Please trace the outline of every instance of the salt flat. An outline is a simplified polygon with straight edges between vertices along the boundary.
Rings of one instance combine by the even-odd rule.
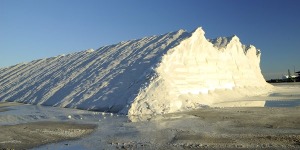
[[[259,148],[282,149],[300,149],[300,119],[299,115],[300,111],[299,84],[295,83],[293,84],[277,84],[275,90],[268,96],[262,98],[254,97],[242,101],[265,101],[264,106],[254,106],[248,105],[244,107],[208,107],[191,111],[153,116],[146,116],[128,119],[128,117],[115,114],[73,109],[49,107],[34,105],[16,105],[12,102],[10,107],[7,102],[0,105],[0,109],[6,108],[6,111],[0,112],[0,129],[2,133],[8,133],[4,125],[11,125],[17,127],[26,125],[32,129],[46,130],[50,128],[53,124],[46,124],[42,122],[57,122],[56,127],[62,129],[63,124],[88,124],[96,127],[92,134],[70,141],[65,138],[59,138],[53,141],[57,143],[47,144],[34,149],[117,149],[121,148],[134,149],[162,149],[211,148],[209,149],[230,148],[234,149],[239,148],[255,149]],[[5,139],[10,137],[1,133],[0,137],[0,147],[3,148],[8,145],[6,141],[17,141],[26,144],[29,144],[19,139]],[[29,136],[28,130],[21,130],[20,128],[18,135]],[[44,124],[38,128],[34,125],[40,124]],[[287,105],[281,104],[292,104],[295,106]],[[41,132],[41,135],[46,134]]]

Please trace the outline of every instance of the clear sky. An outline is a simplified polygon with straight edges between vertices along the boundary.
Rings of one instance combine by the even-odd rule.
[[[262,51],[262,56],[261,69],[266,78],[278,78],[289,69],[292,71],[295,65],[296,71],[300,71],[300,0],[126,0],[128,1],[120,0],[0,0],[0,67],[4,67],[23,62],[28,62],[35,59],[50,57],[62,54],[70,53],[92,48],[96,49],[102,46],[113,44],[121,41],[140,38],[147,36],[162,34],[181,29],[191,31],[200,26],[205,30],[207,38],[215,38],[219,36],[230,36],[234,34],[238,36],[242,43],[254,45]]]

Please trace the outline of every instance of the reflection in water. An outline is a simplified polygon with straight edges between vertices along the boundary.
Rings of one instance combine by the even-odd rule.
[[[230,102],[225,102],[213,104],[212,107],[264,107],[265,105],[265,101],[232,101]]]
[[[194,117],[187,114],[178,112],[176,113],[172,113],[160,115],[142,115],[132,116],[128,116],[129,120],[132,122],[148,121],[152,120],[150,121],[159,120],[170,120],[184,118],[189,118]]]
[[[296,107],[300,106],[300,100],[286,100],[280,101],[276,100],[278,101],[266,101],[265,106],[266,107]]]
[[[215,104],[214,103],[213,107],[296,107],[300,106],[300,99],[296,99],[294,100],[271,100],[253,101],[240,101],[226,102]]]
[[[221,107],[219,108],[228,107],[237,107],[235,108],[242,107],[295,107],[300,106],[300,99],[296,99],[298,100],[265,100],[249,101],[251,100],[243,101],[235,101],[218,103],[211,106],[212,107]],[[178,113],[171,114],[173,113],[169,114],[159,115],[145,115],[133,116],[129,116],[129,120],[133,122],[145,121],[156,120],[162,120],[180,118],[185,118],[190,116],[184,114]]]

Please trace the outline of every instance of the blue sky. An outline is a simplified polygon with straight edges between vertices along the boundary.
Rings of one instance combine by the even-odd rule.
[[[300,42],[300,1],[296,0],[180,0],[150,0],[152,1],[140,0],[52,0],[0,0],[0,67],[4,67],[16,64],[22,62],[28,62],[35,59],[43,58],[80,51],[90,48],[96,49],[102,46],[113,44],[121,41],[133,39],[175,31],[181,29],[185,29],[190,32],[201,25],[205,31],[207,38],[215,38],[219,36],[230,36],[234,34],[238,36],[243,44],[253,44],[262,51],[262,60],[261,65],[262,71],[266,78],[270,78],[279,77],[289,69],[293,70],[294,65],[297,71],[300,71],[300,50],[299,46]]]

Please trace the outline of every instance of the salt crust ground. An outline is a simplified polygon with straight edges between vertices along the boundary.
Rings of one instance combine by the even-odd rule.
[[[138,122],[129,121],[127,116],[118,116],[115,114],[68,109],[38,106],[32,105],[20,105],[9,107],[5,107],[5,111],[0,112],[0,119],[1,129],[3,129],[3,125],[27,125],[35,128],[31,122],[47,121],[66,122],[84,123],[93,124],[98,126],[94,132],[88,136],[74,141],[64,141],[35,148],[38,149],[129,149],[225,149],[300,149],[300,119],[299,115],[300,111],[300,97],[299,93],[300,89],[300,85],[296,83],[294,84],[275,84],[276,90],[270,95],[263,98],[254,97],[244,101],[253,102],[263,101],[265,106],[274,102],[296,102],[293,104],[298,104],[298,107],[264,107],[251,107],[251,105],[244,105],[247,107],[203,108],[198,110],[171,114],[160,115],[150,118],[136,118]],[[24,130],[19,132],[27,135],[28,131]],[[3,139],[2,133],[0,139]],[[42,126],[47,128],[47,125]]]
[[[89,134],[95,129],[95,125],[80,124],[76,124],[68,122],[32,122],[34,123],[29,123],[14,125],[6,125],[0,126],[0,134],[1,132],[0,141],[0,149],[27,149],[35,147],[46,144],[60,141],[65,140],[70,140],[79,138]]]

